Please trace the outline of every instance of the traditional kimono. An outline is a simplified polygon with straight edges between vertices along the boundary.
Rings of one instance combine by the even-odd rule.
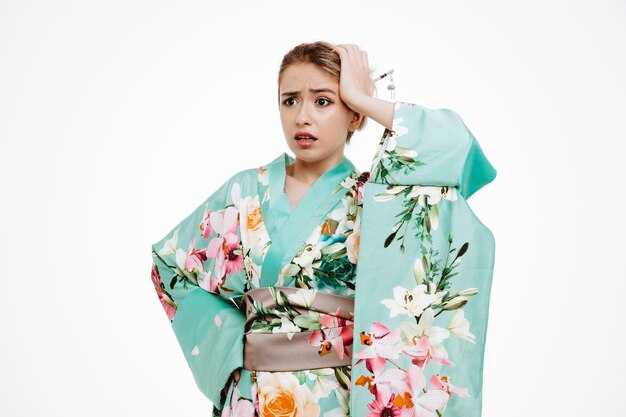
[[[429,109],[415,104],[396,102],[392,130],[385,129],[369,172],[360,173],[347,158],[321,176],[295,208],[291,208],[284,192],[285,167],[294,161],[286,152],[264,165],[236,173],[157,243],[152,244],[152,282],[200,390],[212,401],[214,416],[372,417],[481,416],[482,374],[495,245],[492,233],[474,214],[465,200],[496,177],[496,171],[457,113],[447,109]]]

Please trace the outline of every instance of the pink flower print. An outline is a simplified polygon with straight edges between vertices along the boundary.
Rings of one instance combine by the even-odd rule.
[[[205,208],[205,213],[203,217],[203,219],[200,225],[200,229],[203,233],[201,234],[203,238],[209,238],[211,235],[213,230],[212,229],[210,222],[210,218],[212,211],[208,209],[208,202]]]
[[[353,336],[352,337],[353,329],[352,325],[327,329],[316,330],[312,333],[309,341],[311,345],[319,348],[319,355],[322,356],[328,354],[333,350],[334,350],[339,358],[343,359],[344,353],[349,356],[349,352],[345,346],[352,344]]]
[[[469,397],[468,389],[452,385],[449,380],[447,376],[439,377],[439,374],[433,374],[430,379],[430,384],[436,389],[442,390],[447,392],[451,397],[453,393],[463,397]]]
[[[191,272],[196,272],[202,274],[205,272],[204,267],[204,262],[207,258],[205,249],[194,248],[195,240],[195,236],[189,244],[187,254],[185,261],[185,269]]]
[[[243,270],[243,253],[241,249],[240,241],[237,236],[230,235],[224,240],[224,244],[223,248],[225,256],[224,258],[224,265],[226,274],[232,274]]]
[[[435,348],[430,342],[428,336],[422,336],[414,342],[414,346],[404,347],[403,352],[413,357],[412,363],[422,368],[429,363],[430,359],[432,359],[446,366],[454,365],[454,363],[446,358],[447,352],[435,349]]]
[[[319,320],[320,324],[325,328],[339,327],[353,324],[353,321],[345,319],[340,317],[341,313],[341,307],[339,306],[334,314],[321,314]]]
[[[213,277],[209,279],[209,292],[213,292],[214,293],[219,294],[218,288],[221,283],[221,281]]]
[[[382,404],[388,404],[390,398],[392,393],[392,387],[399,392],[405,392],[409,390],[406,380],[406,374],[403,370],[397,369],[385,369],[387,362],[383,357],[376,357],[374,358],[366,359],[366,367],[374,376],[369,376],[361,375],[354,384],[364,386],[367,382],[369,391],[370,390]]]
[[[215,278],[211,275],[212,271],[206,270],[206,268],[204,273],[199,273],[197,279],[198,286],[209,292],[213,292],[214,293],[219,294],[218,287],[220,281]],[[206,256],[206,250],[204,250],[205,254]]]
[[[396,395],[390,392],[390,391],[383,396],[379,397],[377,396],[371,403],[367,405],[369,412],[365,417],[400,417],[401,413],[401,409],[396,406],[393,401]]]
[[[430,390],[424,393],[423,390],[426,384],[426,379],[422,371],[418,366],[410,365],[406,373],[408,384],[408,390],[394,398],[393,402],[398,407],[402,409],[402,417],[437,417],[435,410],[440,408],[446,403],[449,398],[448,394],[441,390]]]
[[[407,342],[403,347],[403,351],[409,355],[414,357],[413,363],[423,368],[428,363],[431,358],[444,365],[452,365],[453,363],[448,360],[448,354],[443,343],[450,335],[450,331],[434,325],[434,310],[430,307],[425,309],[422,313],[418,324],[406,322],[401,323],[400,327],[404,334]]]
[[[259,405],[258,392],[258,387],[256,379],[252,384],[252,390],[251,388],[252,396],[252,402],[256,411],[257,415],[260,415]]]
[[[255,413],[254,407],[251,401],[245,399],[241,399],[236,401],[232,407],[231,413],[231,417],[254,417]]]
[[[153,283],[159,299],[166,313],[169,320],[171,321],[175,315],[176,311],[176,305],[171,297],[164,289],[164,285],[160,276],[157,266],[154,264],[151,273],[151,278]]]
[[[367,347],[356,354],[354,356],[361,359],[354,364],[357,365],[365,359],[379,357],[393,359],[399,356],[400,351],[396,344],[397,344],[400,338],[400,329],[395,329],[391,331],[385,326],[378,322],[373,322],[370,328],[370,333],[361,332],[360,336],[362,345],[367,345]]]
[[[365,183],[363,182],[359,182],[357,186],[357,202],[360,203],[363,201],[363,195]],[[369,174],[366,178],[362,176],[360,178],[361,181],[367,181],[368,177],[369,179]]]
[[[222,411],[221,417],[254,417],[255,413],[254,407],[251,401],[246,399],[239,399],[240,395],[239,389],[235,386],[231,392],[230,401],[230,405],[224,407]]]
[[[224,213],[215,211],[210,214],[210,222],[211,226],[218,236],[212,239],[206,250],[207,257],[215,259],[214,268],[214,272],[218,280],[223,280],[226,274],[230,274],[242,271],[243,267],[243,255],[239,238],[237,234],[239,223],[238,217],[239,213],[238,209],[231,206],[225,209]]]

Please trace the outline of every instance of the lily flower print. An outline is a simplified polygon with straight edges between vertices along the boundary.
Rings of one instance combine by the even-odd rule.
[[[355,365],[360,363],[365,359],[381,357],[383,358],[394,359],[398,357],[400,353],[400,349],[397,345],[400,339],[400,329],[395,329],[391,331],[385,326],[378,322],[373,322],[370,328],[370,333],[361,332],[361,344],[368,346],[354,355],[354,356],[360,359]]]
[[[324,417],[350,417],[349,403],[350,401],[349,394],[347,390],[339,389],[335,389],[335,396],[340,407],[335,408],[324,413]]]
[[[294,304],[302,306],[309,309],[312,305],[318,290],[312,289],[300,289],[294,294],[288,294],[288,299]]]
[[[475,344],[475,335],[470,332],[470,324],[468,320],[464,316],[464,309],[459,309],[448,325],[448,330],[453,334],[457,336],[470,342]]]
[[[450,336],[450,330],[440,327],[434,326],[434,312],[432,308],[427,308],[420,317],[419,323],[417,324],[409,322],[402,322],[400,326],[406,338],[411,341],[420,338],[425,337],[428,339],[429,345],[435,348],[444,355],[440,355],[446,357],[448,356],[442,343]]]
[[[205,213],[202,221],[199,227],[202,232],[202,237],[205,238],[209,238],[211,235],[213,231],[210,222],[210,218],[212,211],[208,209],[208,202],[205,208]]]
[[[313,381],[312,393],[316,401],[320,399],[328,396],[335,390],[339,390],[340,385],[334,377],[334,370],[331,368],[320,368],[318,369],[310,370],[308,373],[308,379]]]
[[[279,318],[281,323],[280,327],[275,327],[272,329],[272,333],[286,333],[290,341],[294,334],[302,330],[297,326],[287,317],[284,316]]]
[[[320,356],[329,354],[333,349],[339,358],[339,359],[343,359],[344,353],[349,356],[349,352],[346,347],[352,343],[352,336],[353,326],[345,326],[326,329],[316,330],[312,332],[310,339],[310,344],[319,348],[319,352]]]
[[[414,185],[411,190],[406,196],[406,198],[418,198],[418,202],[421,206],[425,206],[425,197],[427,197],[427,201],[430,206],[437,205],[440,201],[442,197],[447,200],[453,201],[458,199],[455,188],[446,186],[431,186]]]
[[[449,399],[449,395],[444,391],[435,389],[424,392],[423,390],[426,385],[426,379],[421,369],[417,366],[411,365],[406,372],[408,385],[409,389],[395,398],[394,402],[399,408],[403,408],[402,413],[402,417],[437,417],[436,410],[442,407]]]
[[[393,291],[394,299],[385,299],[380,302],[390,309],[390,317],[392,318],[400,314],[417,317],[421,315],[424,309],[440,301],[446,291],[441,291],[434,294],[426,293],[427,288],[425,284],[419,284],[411,291],[405,288],[398,286],[394,287]]]
[[[446,392],[451,396],[454,394],[458,395],[462,397],[469,397],[468,389],[455,386],[451,384],[448,377],[446,376],[439,377],[439,374],[431,375],[430,384],[436,389],[442,390]]]
[[[187,252],[179,248],[176,252],[176,259],[177,265],[180,269],[195,273],[203,274],[205,272],[204,267],[204,262],[207,258],[205,249],[194,248],[195,242],[195,237],[193,237],[189,244]]]
[[[448,358],[448,354],[443,344],[444,340],[449,337],[449,330],[432,326],[432,320],[426,312],[422,317],[419,324],[403,322],[400,326],[408,342],[402,347],[402,351],[413,358],[412,362],[422,368],[432,359],[444,365],[454,365]],[[426,311],[432,312],[432,308]]]
[[[353,324],[352,320],[348,320],[341,317],[341,306],[339,306],[334,314],[320,314],[319,321],[321,325],[325,328],[330,328],[344,326]]]
[[[365,386],[367,383],[367,388],[375,395],[377,400],[382,400],[381,404],[388,404],[393,388],[398,392],[405,392],[409,390],[406,380],[406,373],[400,369],[385,369],[387,362],[384,358],[378,357],[366,360],[366,367],[372,376],[361,375],[355,383],[356,385]]]
[[[179,229],[176,229],[173,234],[171,238],[166,241],[163,246],[157,253],[161,256],[175,254],[178,247],[179,233]]]
[[[169,320],[172,320],[176,312],[177,305],[172,298],[168,292],[166,291],[157,267],[153,265],[151,276],[154,287],[157,293],[159,299],[166,313]]]
[[[239,210],[233,206],[225,208],[223,215],[221,212],[212,212],[210,216],[210,222],[211,226],[218,236],[212,239],[206,250],[207,256],[215,259],[214,270],[217,279],[222,279],[227,274],[233,274],[241,271],[243,267],[243,257],[237,232],[239,222],[238,221]]]

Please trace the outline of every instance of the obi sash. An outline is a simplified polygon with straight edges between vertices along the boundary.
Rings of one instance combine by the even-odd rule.
[[[354,299],[311,289],[277,286],[257,288],[244,293],[242,303],[246,315],[244,341],[244,368],[253,371],[292,371],[325,368],[350,365],[352,358],[352,340],[354,313]],[[274,327],[268,324],[273,323]]]

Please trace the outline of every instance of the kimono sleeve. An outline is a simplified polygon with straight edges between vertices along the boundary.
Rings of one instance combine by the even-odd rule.
[[[395,102],[392,131],[385,131],[371,169],[372,181],[398,185],[423,184],[434,186],[445,186],[456,187],[458,191],[466,200],[481,188],[495,179],[497,172],[485,155],[479,143],[458,114],[450,109],[430,109],[413,103]]]
[[[219,409],[223,403],[222,393],[233,371],[243,366],[243,341],[245,316],[234,301],[239,292],[234,290],[243,279],[243,261],[241,257],[237,204],[239,185],[232,177],[175,227],[162,239],[152,245],[152,282],[197,384],[202,393]]]
[[[355,298],[350,416],[364,416],[381,409],[389,415],[414,416],[447,416],[480,417],[482,411],[483,369],[495,253],[495,240],[493,234],[471,209],[466,199],[495,178],[496,172],[472,134],[457,114],[450,109],[430,109],[407,103],[395,103],[392,129],[384,132],[368,180],[364,186]]]

